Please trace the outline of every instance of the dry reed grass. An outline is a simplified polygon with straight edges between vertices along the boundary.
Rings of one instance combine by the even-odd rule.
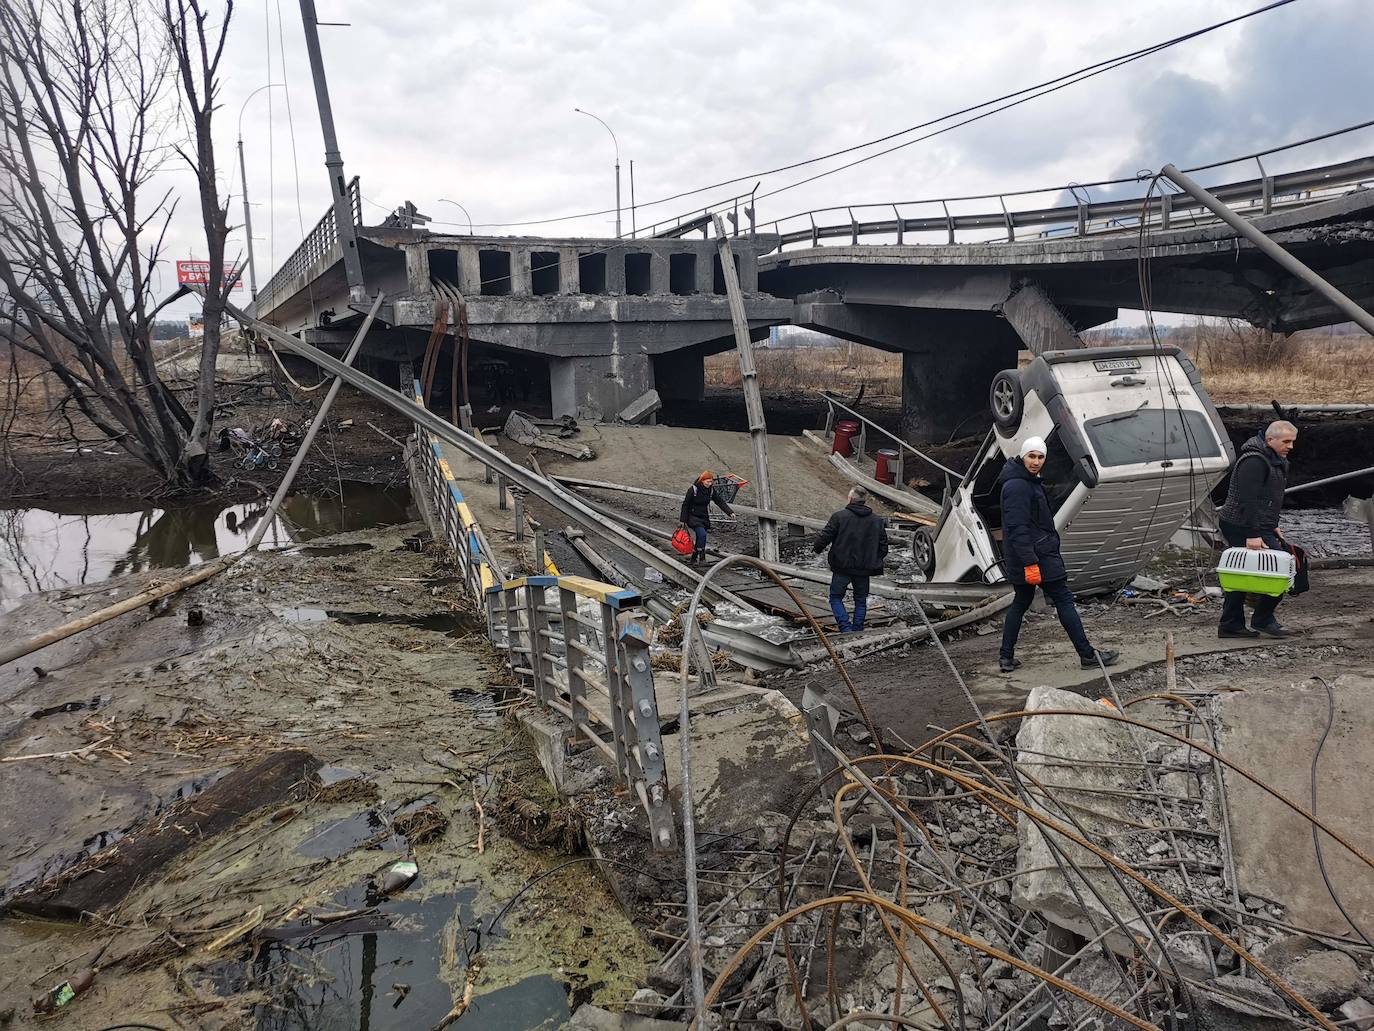
[[[850,394],[866,383],[868,396],[901,396],[901,355],[865,347],[840,345],[836,346],[764,348],[755,351],[761,389],[767,391],[789,393],[803,393],[821,389],[831,389]],[[706,384],[717,387],[738,387],[742,381],[735,351],[728,351],[706,358]]]
[[[1196,324],[1170,333],[1165,342],[1179,346],[1199,365],[1205,387],[1218,404],[1278,401],[1288,404],[1374,403],[1374,342],[1362,334],[1332,335],[1319,331],[1296,333],[1288,337],[1258,329],[1237,320],[1199,320]],[[759,349],[755,356],[763,390],[778,393],[804,393],[825,388],[850,394],[866,383],[868,396],[901,397],[901,355],[861,346],[834,345]],[[706,358],[706,384],[715,387],[739,387],[741,380],[736,354],[731,350]],[[1136,337],[1117,335],[1088,341],[1103,346],[1149,343],[1143,333]]]

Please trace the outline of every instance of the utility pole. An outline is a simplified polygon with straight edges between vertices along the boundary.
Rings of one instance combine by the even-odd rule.
[[[343,160],[338,146],[317,30],[318,22],[314,0],[300,0],[305,39],[311,67],[325,147],[325,161],[334,203],[335,227],[342,254],[352,303],[365,301],[364,281],[351,204],[344,174]]]
[[[743,298],[729,238],[726,234],[723,220],[719,214],[712,214],[720,258],[734,330],[754,460],[757,507],[766,510],[774,509],[768,463],[767,432],[751,337]],[[758,516],[759,558],[765,562],[774,563],[780,559],[778,528],[776,520]]]
[[[631,214],[632,238],[637,237],[636,210],[634,172],[634,163],[632,158],[629,162],[629,176],[631,203]]]
[[[255,301],[257,297],[257,289],[251,218],[245,167],[243,141],[241,135],[237,142],[237,146],[242,187],[243,212],[248,257],[250,288],[250,298]]]
[[[615,150],[614,172],[615,176],[615,195],[616,211],[615,234],[617,239],[621,238],[622,233],[621,216],[621,187],[620,164],[618,148],[618,140],[608,124],[598,116],[582,109],[574,107],[574,111],[593,118],[601,124],[611,136]]]

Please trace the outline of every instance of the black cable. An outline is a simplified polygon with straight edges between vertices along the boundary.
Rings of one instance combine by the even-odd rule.
[[[122,1029],[147,1029],[147,1031],[166,1031],[166,1029],[153,1025],[142,1023],[123,1023],[102,1028],[98,1031],[122,1031]]]
[[[1043,81],[867,141],[764,171],[756,171],[642,203],[636,207],[647,207],[669,202],[738,183],[804,167],[883,143],[993,105],[1004,105],[932,133],[761,195],[759,199],[774,195],[876,158],[987,116],[1077,83],[1123,65],[1248,19],[1288,5],[1297,0],[1276,0],[1270,3],[1245,13],[1142,48],[1099,61]],[[612,214],[616,209],[604,210],[522,222],[480,224],[484,228],[510,228],[544,224]]]
[[[1317,775],[1319,762],[1325,743],[1334,725],[1335,711],[1334,690],[1322,676],[1312,676],[1326,689],[1328,705],[1327,722],[1313,756],[1310,775],[1311,811],[1314,821],[1311,826],[1312,839],[1320,873],[1331,898],[1350,926],[1366,945],[1374,950],[1374,943],[1346,909],[1328,875],[1318,830],[1315,820],[1318,814],[1318,794]]]

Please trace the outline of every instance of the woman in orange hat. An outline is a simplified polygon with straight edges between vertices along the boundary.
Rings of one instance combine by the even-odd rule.
[[[708,531],[711,527],[709,505],[714,502],[727,516],[733,516],[733,510],[714,492],[715,478],[713,472],[708,470],[702,472],[693,484],[685,493],[680,512],[679,527],[687,529],[694,537],[694,550],[691,560],[694,565],[704,563]]]

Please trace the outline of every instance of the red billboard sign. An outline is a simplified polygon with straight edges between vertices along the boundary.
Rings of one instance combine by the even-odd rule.
[[[178,285],[209,286],[209,279],[210,263],[206,261],[194,260],[178,260],[176,264]],[[242,270],[238,267],[225,268],[225,275],[226,279],[237,276],[233,286],[234,290],[243,289]]]

